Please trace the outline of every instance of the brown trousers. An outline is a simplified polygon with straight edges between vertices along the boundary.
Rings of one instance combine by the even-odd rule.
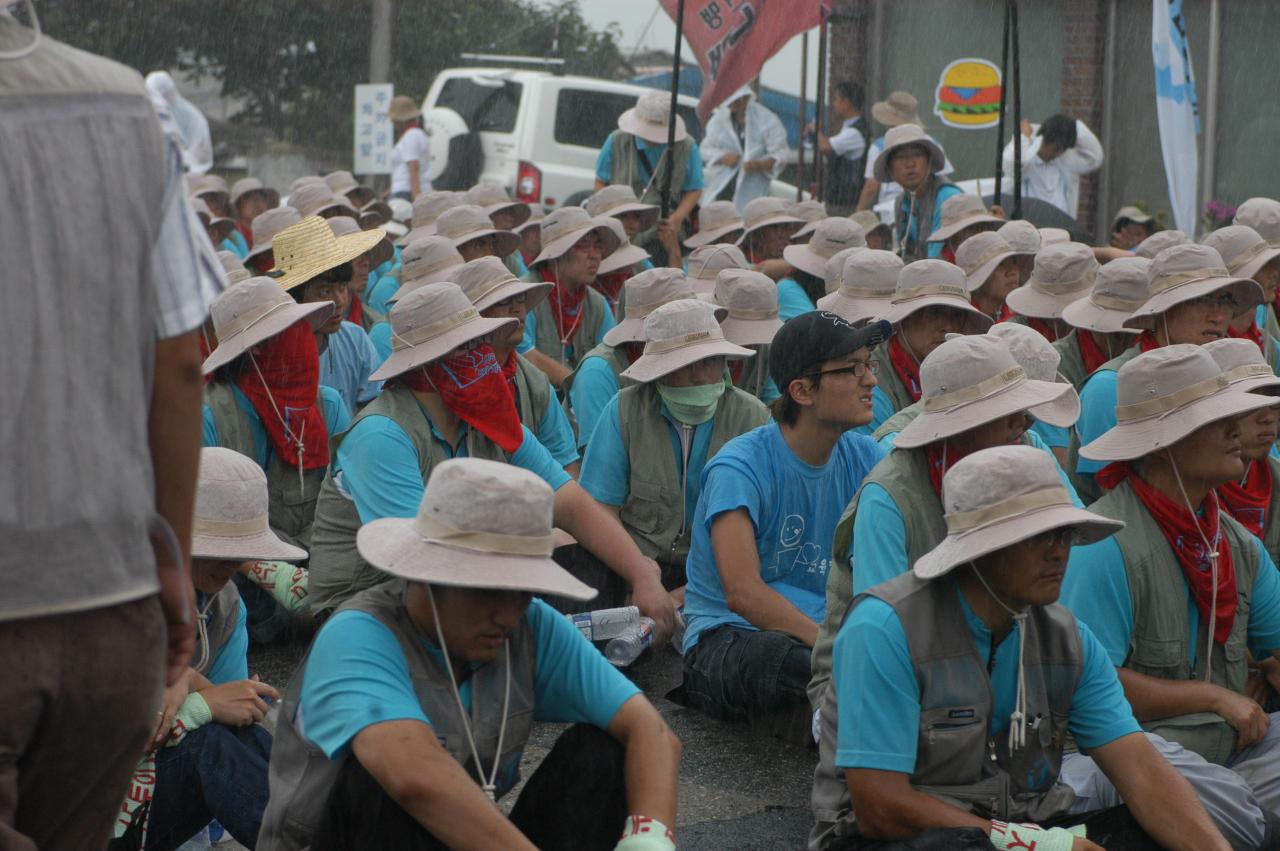
[[[122,805],[132,773],[154,728],[163,690],[166,627],[157,598],[151,598],[77,613],[0,622],[0,851],[58,851],[62,849],[102,849],[110,838],[112,822]]]

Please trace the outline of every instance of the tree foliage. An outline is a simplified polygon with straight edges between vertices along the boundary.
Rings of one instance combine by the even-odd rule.
[[[45,30],[55,38],[146,71],[164,67],[219,79],[225,96],[244,99],[246,106],[234,119],[262,127],[281,140],[339,149],[349,145],[354,84],[367,80],[372,22],[369,0],[44,0],[37,6]],[[575,1],[554,8],[536,6],[529,0],[393,0],[391,76],[398,92],[421,98],[440,69],[462,64],[461,52],[498,53],[566,59],[566,72],[608,77],[619,77],[626,66],[618,47],[616,29],[596,30],[583,17]]]

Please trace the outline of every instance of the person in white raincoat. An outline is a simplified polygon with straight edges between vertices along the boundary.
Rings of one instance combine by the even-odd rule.
[[[740,213],[752,199],[768,195],[771,181],[783,171],[788,150],[786,130],[777,116],[757,101],[751,87],[743,86],[714,112],[707,125],[705,137],[701,144],[705,180],[701,204],[706,205],[718,199],[733,201]]]
[[[156,107],[168,111],[177,126],[181,138],[184,163],[188,171],[201,174],[208,172],[213,164],[213,148],[208,122],[202,112],[188,100],[179,94],[175,82],[167,72],[156,71],[148,74],[145,80],[146,87]]]

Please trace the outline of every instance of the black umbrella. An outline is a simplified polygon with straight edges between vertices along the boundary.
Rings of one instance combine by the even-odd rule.
[[[1073,241],[1091,244],[1092,239],[1078,222],[1059,208],[1048,202],[1038,199],[1028,198],[1024,196],[1021,201],[1023,214],[1019,217],[1038,227],[1053,227],[1068,230]],[[998,203],[1007,213],[1013,211],[1014,197],[1004,193]],[[985,195],[984,202],[988,207],[992,206],[994,195]]]

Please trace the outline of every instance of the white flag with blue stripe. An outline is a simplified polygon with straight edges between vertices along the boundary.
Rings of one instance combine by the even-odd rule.
[[[1198,148],[1199,120],[1193,72],[1182,12],[1183,0],[1153,0],[1153,34],[1152,39],[1157,117],[1172,214],[1177,228],[1191,235],[1195,235],[1197,219]]]

